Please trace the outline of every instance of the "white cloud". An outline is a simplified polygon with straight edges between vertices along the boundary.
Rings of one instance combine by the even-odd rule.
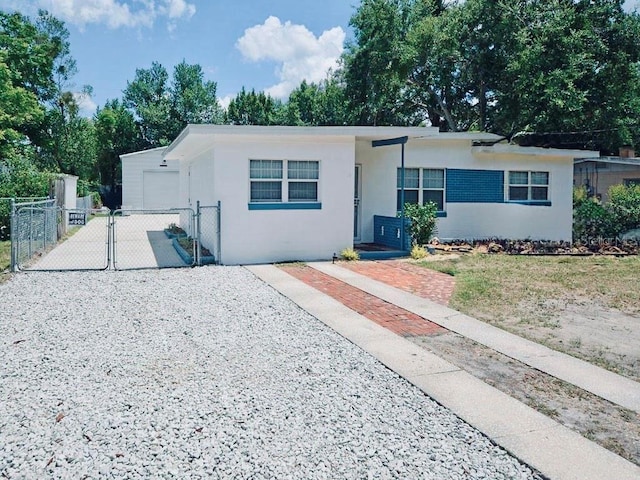
[[[98,105],[94,102],[89,94],[85,92],[74,92],[73,96],[79,107],[80,115],[86,117],[90,117],[94,115]]]
[[[196,9],[195,5],[185,0],[32,0],[37,7],[48,10],[53,15],[69,23],[81,28],[89,24],[104,24],[113,29],[123,27],[151,27],[156,19],[164,18],[168,19],[168,29],[173,30],[178,19],[190,19],[195,13]],[[2,0],[0,4],[8,2]]]
[[[218,98],[218,102],[221,107],[226,110],[229,106],[231,100],[235,99],[236,95],[227,95],[221,98]]]
[[[271,16],[261,25],[256,25],[245,30],[244,35],[237,41],[236,46],[245,58],[254,62],[269,60],[277,62],[276,74],[280,82],[267,89],[266,93],[278,98],[284,98],[304,80],[311,82],[317,82],[324,79],[329,69],[335,69],[339,58],[343,51],[344,46],[345,32],[340,26],[324,31],[318,38],[303,25],[296,25],[289,22],[282,23],[277,17]]]

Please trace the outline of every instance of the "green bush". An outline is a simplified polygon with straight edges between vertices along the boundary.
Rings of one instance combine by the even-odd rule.
[[[619,235],[630,230],[640,228],[640,185],[632,185],[628,186],[622,185],[614,185],[608,190],[609,200],[606,206],[608,212],[609,212],[612,229],[615,235]]]
[[[38,171],[33,164],[26,160],[12,157],[0,162],[0,198],[33,197],[43,197],[48,196],[51,176],[51,174]],[[7,240],[10,236],[10,200],[0,200],[0,240]]]
[[[436,226],[437,216],[437,205],[431,201],[423,205],[407,203],[405,205],[404,212],[405,218],[409,219],[409,225],[406,227],[412,241],[412,245],[423,245],[428,243],[437,230]]]
[[[573,242],[588,243],[593,240],[600,238],[608,238],[616,235],[612,232],[610,215],[606,208],[600,202],[596,197],[586,197],[574,205],[573,220]]]

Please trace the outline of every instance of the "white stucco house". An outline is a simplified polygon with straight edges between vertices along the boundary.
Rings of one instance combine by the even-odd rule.
[[[189,125],[166,150],[151,152],[156,158],[145,167],[130,165],[125,171],[125,165],[147,157],[142,153],[123,156],[123,191],[128,192],[127,178],[143,184],[142,194],[129,192],[123,203],[148,206],[145,195],[146,174],[155,175],[154,165],[166,161],[168,171],[176,172],[179,182],[177,207],[221,204],[221,264],[245,264],[297,260],[329,259],[336,253],[355,244],[377,242],[400,248],[398,213],[403,171],[405,202],[435,201],[439,206],[438,237],[442,239],[470,239],[493,238],[572,240],[572,191],[574,159],[597,156],[598,152],[521,147],[500,143],[500,136],[483,133],[439,133],[437,129],[417,127],[288,127]],[[202,237],[204,247],[214,240]]]
[[[179,191],[179,163],[175,161],[166,161],[162,158],[167,147],[158,148],[121,155],[122,169],[122,202],[123,208],[138,210],[148,209],[165,209],[174,207],[180,202]]]

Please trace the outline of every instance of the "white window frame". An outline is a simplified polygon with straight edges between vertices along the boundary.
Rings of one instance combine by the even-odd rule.
[[[549,171],[535,170],[508,170],[505,179],[505,201],[512,203],[529,203],[533,204],[538,203],[545,204],[551,202],[551,174]],[[527,199],[512,199],[511,190],[512,187],[517,188],[527,188]],[[511,173],[523,173],[527,174],[527,183],[511,183]],[[546,199],[533,199],[533,188],[546,188]],[[532,182],[533,174],[545,174],[547,177],[547,184],[535,183]]]
[[[305,203],[320,203],[320,165],[322,163],[318,160],[307,160],[267,159],[262,159],[254,158],[249,160],[249,202],[253,204],[284,203],[292,203],[296,204]],[[251,167],[253,161],[279,162],[281,167],[281,173],[279,177],[275,178],[252,176]],[[276,181],[280,186],[280,199],[268,199],[252,198],[252,187],[254,183],[275,183]],[[315,198],[290,199],[290,186],[302,183],[311,184],[315,184]],[[302,176],[294,175],[289,170],[290,165],[301,163],[311,165],[315,163],[316,167],[309,170],[310,174],[305,175],[304,169],[297,174],[302,173]]]
[[[406,192],[411,191],[415,192],[417,189],[418,195],[418,205],[424,205],[424,191],[442,191],[442,210],[438,210],[438,212],[442,212],[446,211],[446,168],[428,167],[405,167],[405,176],[407,170],[419,170],[418,187],[413,186],[407,187],[406,184],[406,176],[405,179],[405,204],[406,202]],[[424,179],[425,171],[427,170],[437,170],[443,172],[443,183],[441,188],[426,187]],[[400,174],[401,168],[397,167],[397,181],[396,205],[398,202],[398,193],[401,189],[400,184]]]

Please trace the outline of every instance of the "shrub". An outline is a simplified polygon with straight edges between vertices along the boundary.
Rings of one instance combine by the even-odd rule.
[[[352,248],[346,248],[341,251],[340,255],[341,259],[348,261],[355,261],[360,259],[359,254]]]
[[[615,235],[612,231],[610,217],[606,208],[602,205],[598,199],[594,197],[590,197],[578,202],[574,208],[573,219],[573,238],[574,242],[588,243],[593,240],[600,238],[607,238]]]
[[[640,185],[632,185],[628,186],[622,185],[614,185],[608,191],[609,197],[609,201],[606,206],[610,216],[612,231],[616,236],[633,229],[640,228]]]
[[[425,245],[437,231],[436,225],[437,217],[437,205],[431,201],[423,205],[406,203],[404,210],[405,218],[409,219],[409,224],[407,229],[412,241],[413,245]]]
[[[427,256],[427,252],[425,248],[423,246],[417,245],[413,245],[413,246],[410,253],[411,258],[415,260],[419,260],[424,258]]]

